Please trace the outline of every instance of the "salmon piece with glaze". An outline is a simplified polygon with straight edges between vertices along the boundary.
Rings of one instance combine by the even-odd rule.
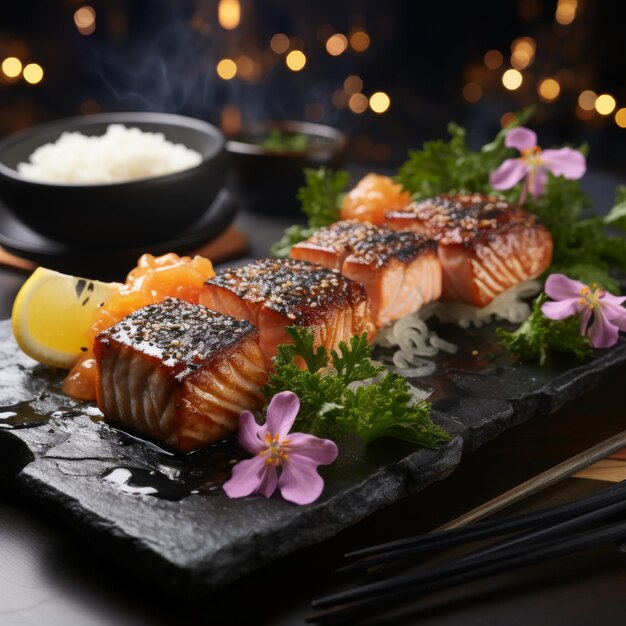
[[[205,283],[205,289],[201,296],[201,303],[208,308],[236,318],[248,320],[259,330],[260,336],[259,344],[269,370],[279,344],[293,342],[285,328],[291,326],[309,327],[314,333],[314,346],[324,345],[328,350],[337,348],[340,341],[348,342],[353,335],[367,333],[368,339],[372,338],[376,331],[367,294],[362,285],[320,265],[293,259],[267,258],[221,272]]]
[[[438,241],[438,253],[443,269],[443,299],[461,301],[477,307],[484,307],[500,294],[515,285],[538,276],[551,265],[554,241],[548,229],[540,223],[536,216],[497,197],[474,194],[442,195],[412,203],[400,211],[391,211],[386,214],[385,225],[398,230],[407,229]]]
[[[398,231],[385,227],[355,220],[343,220],[318,230],[308,239],[292,246],[290,257],[320,264],[328,268],[337,270],[350,279],[363,284],[369,297],[375,324],[380,328],[418,310],[425,304],[440,297],[442,289],[442,275],[441,264],[438,258],[436,242],[412,231]]]
[[[97,404],[108,422],[118,424],[180,452],[188,452],[226,437],[238,429],[240,412],[260,409],[266,402],[260,389],[268,380],[258,342],[258,331],[250,324],[175,298],[168,298],[161,303],[143,307],[97,335],[93,350],[97,364],[96,391]]]

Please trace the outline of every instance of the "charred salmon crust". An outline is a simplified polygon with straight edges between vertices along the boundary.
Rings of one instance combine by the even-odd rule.
[[[315,344],[335,349],[340,341],[348,341],[352,335],[366,332],[370,340],[375,333],[369,301],[362,285],[320,265],[298,260],[267,258],[222,272],[205,283],[206,288],[201,297],[201,303],[209,308],[234,317],[248,320],[259,329],[261,350],[264,355],[267,367],[271,367],[279,343],[288,343],[291,339],[285,329],[289,326],[307,326],[313,331]]]
[[[95,338],[94,351],[98,369],[96,383],[97,402],[107,421],[124,426],[178,451],[187,452],[218,440],[237,431],[239,414],[244,410],[255,410],[263,406],[264,398],[260,390],[267,377],[258,343],[258,331],[250,324],[175,298],[168,298],[161,303],[147,306],[134,312],[113,326],[99,333]]]
[[[293,246],[290,254],[294,258],[314,262],[339,271],[345,276],[364,285],[370,300],[375,323],[380,327],[416,311],[424,304],[441,296],[441,267],[436,253],[437,245],[435,241],[412,231],[397,231],[390,228],[356,220],[343,220],[318,230],[308,239]]]
[[[443,195],[412,203],[400,211],[392,211],[387,214],[385,224],[394,229],[408,229],[438,241],[438,253],[443,269],[443,299],[463,301],[479,307],[485,306],[501,293],[521,282],[538,277],[552,262],[553,242],[550,232],[541,224],[536,216],[497,197],[478,194],[461,194]]]

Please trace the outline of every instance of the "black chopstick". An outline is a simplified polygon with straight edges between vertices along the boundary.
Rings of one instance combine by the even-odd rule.
[[[560,539],[543,541],[530,547],[519,546],[504,559],[497,557],[498,552],[492,554],[482,563],[476,563],[473,568],[417,585],[412,585],[411,576],[396,577],[394,584],[387,587],[384,593],[377,595],[370,593],[365,598],[349,603],[340,604],[334,608],[307,618],[307,623],[339,623],[348,620],[352,624],[362,614],[372,615],[374,610],[413,596],[433,591],[555,558],[578,551],[584,550],[604,543],[616,541],[626,537],[626,521],[621,521],[569,535]],[[312,608],[319,608],[322,604],[326,606],[327,597],[312,602]]]
[[[473,567],[510,558],[554,536],[563,536],[575,530],[626,510],[626,498],[567,520],[529,531],[474,551],[419,573],[391,578],[377,582],[366,584],[344,592],[313,601],[314,608],[325,608],[334,604],[357,600],[374,594],[386,592],[389,588],[396,588],[400,585],[408,584],[413,588],[440,578],[463,572]]]
[[[569,519],[603,505],[618,501],[626,496],[626,480],[596,493],[573,502],[533,512],[520,514],[502,519],[475,523],[467,527],[457,528],[451,530],[435,531],[373,546],[346,553],[345,558],[361,559],[336,570],[343,573],[366,570],[382,564],[411,559],[445,549],[514,532]]]

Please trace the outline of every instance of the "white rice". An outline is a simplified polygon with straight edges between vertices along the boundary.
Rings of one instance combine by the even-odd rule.
[[[479,308],[459,302],[433,301],[415,313],[405,317],[382,329],[374,339],[373,344],[383,347],[397,347],[387,368],[407,377],[423,377],[433,374],[437,366],[430,358],[442,351],[452,354],[456,353],[458,346],[438,336],[436,332],[430,329],[426,321],[435,316],[440,322],[455,324],[463,328],[468,328],[472,325],[478,327],[496,320],[504,320],[514,323],[522,323],[530,314],[530,307],[525,300],[539,293],[542,287],[539,281],[531,280],[520,284],[508,290],[496,298],[487,306]]]
[[[202,155],[182,144],[169,142],[162,133],[143,131],[135,127],[127,127],[121,124],[110,124],[102,136],[86,136],[79,132],[64,132],[56,142],[42,145],[31,154],[28,162],[20,163],[17,170],[26,177],[43,182],[70,183],[86,184],[119,182],[168,174],[194,167],[202,161]]]

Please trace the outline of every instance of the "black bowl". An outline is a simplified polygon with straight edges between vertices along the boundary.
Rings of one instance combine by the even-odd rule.
[[[229,179],[229,188],[240,205],[256,212],[284,216],[300,216],[300,204],[297,198],[298,189],[305,184],[304,169],[325,166],[334,170],[341,168],[345,161],[347,138],[343,132],[331,126],[297,121],[272,121],[249,125],[238,134],[227,138],[226,148],[230,155],[231,167]],[[304,149],[293,149],[286,145],[283,149],[267,148],[262,145],[263,139],[267,137],[274,128],[285,134],[301,134],[307,136],[308,144]]]
[[[202,120],[178,115],[147,112],[119,112],[73,117],[42,124],[6,137],[0,142],[0,201],[20,220],[36,232],[63,243],[100,248],[122,248],[168,240],[185,229],[207,211],[223,186],[228,170],[228,155],[223,134],[218,128]],[[199,165],[171,174],[112,183],[73,184],[42,182],[27,178],[18,171],[18,163],[27,162],[33,151],[41,145],[56,141],[63,132],[77,131],[85,135],[102,135],[112,123],[138,128],[145,132],[160,132],[170,142],[182,144],[201,153],[202,161]]]

